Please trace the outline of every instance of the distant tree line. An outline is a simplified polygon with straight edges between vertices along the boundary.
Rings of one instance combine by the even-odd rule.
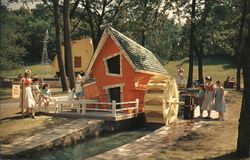
[[[227,0],[207,1],[197,0],[196,5],[196,15],[194,19],[190,18],[191,8],[188,0],[164,2],[149,0],[128,1],[118,0],[94,1],[96,0],[77,0],[71,2],[69,8],[72,11],[75,6],[74,11],[70,13],[71,34],[72,40],[79,39],[83,37],[92,37],[95,49],[103,31],[102,25],[109,24],[116,29],[124,33],[139,43],[155,53],[160,59],[167,60],[173,60],[188,57],[189,53],[189,31],[191,22],[195,22],[195,38],[194,59],[198,58],[200,63],[202,55],[217,54],[234,56],[236,29],[239,23],[239,3],[231,0]],[[1,29],[2,36],[1,40],[3,41],[1,49],[1,53],[7,60],[1,60],[1,68],[6,69],[11,69],[25,63],[37,63],[41,61],[43,42],[42,44],[44,34],[47,28],[49,31],[50,39],[48,49],[49,57],[52,61],[56,53],[56,37],[54,25],[54,19],[52,10],[54,1],[44,1],[48,3],[39,4],[33,9],[21,8],[17,10],[10,10],[1,4],[1,19],[3,23]],[[63,3],[59,3],[59,16],[63,19]],[[4,61],[10,60],[19,65],[4,64]],[[174,11],[172,17],[168,18],[170,10]],[[60,21],[60,26],[63,31],[63,22],[64,21]],[[14,43],[10,43],[5,39],[8,39]],[[62,38],[62,45],[65,38]],[[63,32],[59,33],[63,36]]]

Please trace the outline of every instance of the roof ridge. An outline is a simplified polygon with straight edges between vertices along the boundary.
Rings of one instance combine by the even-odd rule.
[[[139,43],[132,39],[121,33],[115,29],[111,27],[108,27],[112,30],[111,31],[113,30],[119,34],[120,35],[124,37],[130,41],[134,42],[135,43],[139,46],[152,53],[152,54],[154,53],[145,47],[139,44]]]

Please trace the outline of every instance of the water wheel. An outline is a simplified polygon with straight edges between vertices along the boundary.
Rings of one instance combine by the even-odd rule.
[[[173,78],[169,76],[154,76],[149,80],[146,91],[144,100],[145,112],[146,120],[147,122],[168,124],[176,120],[178,115],[178,105],[180,104],[179,99],[179,95],[177,85],[174,78]]]

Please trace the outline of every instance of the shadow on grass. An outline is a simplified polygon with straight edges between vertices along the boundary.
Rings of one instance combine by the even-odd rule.
[[[6,120],[17,120],[22,119],[29,118],[32,116],[25,114],[24,114],[23,118],[21,112],[16,112],[18,113],[14,113],[18,115],[16,116],[7,117],[0,119],[0,122]],[[36,116],[39,116],[44,115],[42,113],[38,112],[37,111]]]
[[[235,153],[237,152],[234,152],[220,156],[212,158],[206,159],[201,159],[204,160],[249,160],[249,158],[244,158],[240,157]]]

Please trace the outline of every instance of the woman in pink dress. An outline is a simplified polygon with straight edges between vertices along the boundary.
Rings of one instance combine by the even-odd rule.
[[[36,102],[34,98],[34,96],[32,90],[32,79],[30,78],[31,76],[31,70],[27,69],[26,69],[24,74],[24,78],[21,79],[22,84],[23,88],[23,98],[22,96],[23,100],[22,100],[20,105],[22,108],[22,112],[23,114],[23,109],[26,109],[26,112],[27,114],[29,110],[31,112],[31,116],[34,120],[35,118],[35,110]]]

